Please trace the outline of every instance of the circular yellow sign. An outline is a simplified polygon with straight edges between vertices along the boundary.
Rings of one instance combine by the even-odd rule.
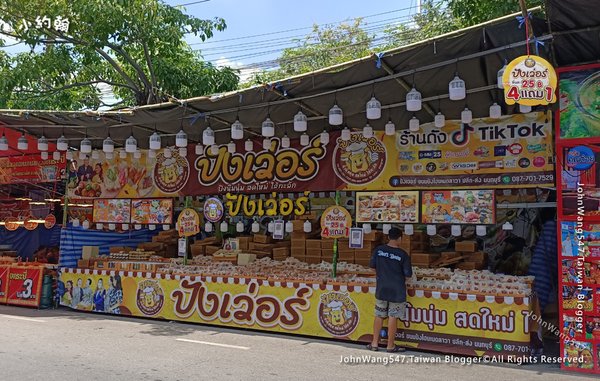
[[[553,67],[548,61],[538,56],[528,56],[524,55],[516,58],[509,63],[506,68],[502,78],[504,90],[505,101],[508,105],[517,104],[530,106],[545,105],[556,102],[557,75]]]
[[[180,212],[177,222],[177,229],[180,237],[185,237],[194,236],[200,232],[200,219],[198,213],[194,209],[190,208],[185,208]]]
[[[322,238],[347,238],[349,235],[349,231],[352,225],[352,218],[348,210],[341,206],[331,206],[325,210],[321,218],[321,234]]]

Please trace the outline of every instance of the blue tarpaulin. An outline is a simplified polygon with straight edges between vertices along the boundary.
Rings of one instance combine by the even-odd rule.
[[[14,251],[17,251],[20,257],[32,259],[34,253],[40,246],[51,247],[59,247],[61,226],[57,225],[50,229],[45,228],[41,223],[37,228],[31,231],[21,227],[14,231],[7,231],[4,227],[0,227],[0,245],[10,245]]]

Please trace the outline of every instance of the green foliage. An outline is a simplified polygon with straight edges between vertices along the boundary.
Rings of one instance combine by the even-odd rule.
[[[453,16],[465,27],[474,25],[520,11],[519,0],[448,0],[448,6]],[[544,0],[527,0],[525,5],[530,8],[544,4]]]
[[[349,61],[369,55],[373,37],[361,28],[362,19],[358,18],[350,22],[334,26],[328,25],[321,27],[314,25],[312,32],[302,39],[295,41],[297,46],[284,49],[279,59],[280,68],[276,70],[258,72],[244,87],[254,84],[269,83],[284,78],[313,71]]]
[[[236,89],[238,82],[237,72],[229,68],[217,68],[208,63],[184,41],[185,34],[194,34],[203,40],[212,37],[214,31],[224,30],[226,26],[223,19],[204,20],[187,15],[177,8],[171,7],[159,0],[57,0],[50,2],[35,0],[0,0],[2,19],[14,30],[2,34],[24,41],[30,47],[30,51],[13,55],[0,54],[0,107],[47,109],[67,109],[96,108],[101,105],[101,92],[97,85],[104,84],[127,106],[151,104],[166,101],[170,95],[180,99]],[[69,32],[58,31],[53,27],[36,28],[37,16],[47,16],[53,21],[59,16],[69,19]],[[31,24],[27,28],[22,20],[26,20]]]

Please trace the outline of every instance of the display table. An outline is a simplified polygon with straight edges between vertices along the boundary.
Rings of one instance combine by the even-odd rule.
[[[101,278],[102,289],[96,294],[113,301],[121,294],[109,289],[110,278],[119,275],[122,287],[122,298],[119,308],[111,311],[125,315],[208,324],[338,339],[357,342],[371,342],[372,334],[375,288],[366,286],[286,281],[281,282],[253,277],[224,277],[176,275],[155,273],[66,268],[61,271],[60,280],[68,285],[87,285],[90,278],[94,295]],[[474,356],[507,354],[526,355],[530,353],[528,316],[531,306],[530,297],[492,296],[437,292],[410,289],[408,300],[409,304],[407,320],[400,322],[396,342],[411,348]],[[75,309],[108,312],[111,308],[91,305],[74,305],[63,297],[61,304]]]

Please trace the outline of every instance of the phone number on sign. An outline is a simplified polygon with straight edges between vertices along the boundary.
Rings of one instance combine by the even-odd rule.
[[[542,175],[521,175],[511,176],[510,180],[511,180],[512,183],[536,183],[541,182],[539,183],[553,182],[554,180],[554,175],[552,174],[544,174]]]

